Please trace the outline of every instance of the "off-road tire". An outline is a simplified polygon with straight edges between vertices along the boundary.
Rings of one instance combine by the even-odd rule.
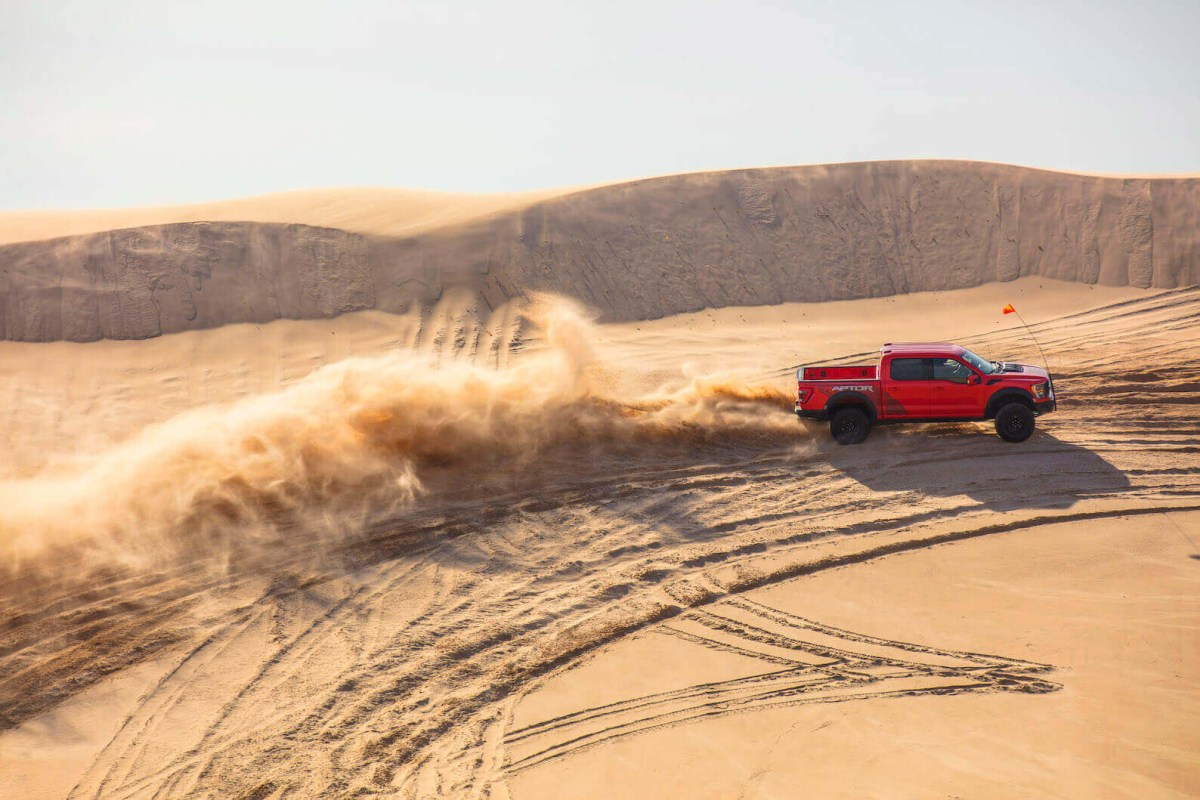
[[[839,445],[857,444],[862,443],[869,435],[871,423],[867,414],[859,408],[851,407],[838,410],[831,416],[830,427],[832,435]]]
[[[995,426],[997,434],[1007,442],[1018,443],[1027,440],[1033,433],[1035,426],[1035,416],[1033,410],[1023,403],[1017,402],[1011,402],[1000,408],[995,417]]]

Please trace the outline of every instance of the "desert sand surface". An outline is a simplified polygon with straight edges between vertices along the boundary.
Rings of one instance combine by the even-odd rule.
[[[705,605],[610,647],[578,668],[555,677],[516,705],[509,739],[518,771],[510,786],[521,797],[1194,797],[1200,786],[1194,758],[1200,743],[1200,712],[1196,700],[1200,580],[1187,537],[1200,533],[1200,515],[1192,510],[1018,526],[999,536],[858,561]]]
[[[407,307],[328,307],[291,318],[214,316],[141,336],[11,336],[0,344],[4,434],[0,446],[0,798],[494,797],[1194,797],[1200,790],[1200,659],[1200,298],[1195,263],[1159,240],[1195,212],[1184,185],[1152,183],[1151,281],[1130,281],[1137,248],[1121,250],[1121,281],[1077,273],[1065,260],[1022,260],[1034,241],[1020,237],[1016,275],[964,257],[962,275],[947,268],[948,253],[901,258],[912,284],[859,283],[886,268],[828,256],[822,294],[758,293],[754,269],[713,252],[714,273],[747,289],[698,306],[638,273],[654,252],[607,261],[596,273],[632,290],[606,307],[586,285],[556,282],[577,263],[568,251],[546,263],[546,277],[491,296],[467,269]],[[790,410],[798,364],[867,361],[884,340],[953,339],[993,358],[1041,363],[1041,353],[1003,304],[1014,303],[1041,342],[1061,400],[1027,443],[1005,444],[986,423],[878,428],[861,447],[837,447],[822,424],[798,422]],[[1096,241],[1136,242],[1139,187]],[[234,309],[254,287],[213,277],[210,309]],[[441,247],[473,242],[470,224],[439,228]],[[117,331],[134,331],[143,306],[121,306]],[[345,288],[335,257],[326,253],[327,282]],[[1006,241],[994,217],[970,229]],[[298,282],[300,295],[315,303],[325,284]],[[644,186],[615,187],[631,209]],[[730,174],[682,178],[719,188]],[[804,214],[785,206],[780,228]]]

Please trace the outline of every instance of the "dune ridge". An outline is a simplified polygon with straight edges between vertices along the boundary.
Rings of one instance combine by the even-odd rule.
[[[121,229],[206,221],[278,223],[337,228],[358,233],[382,236],[407,235],[523,207],[584,188],[574,187],[511,193],[462,193],[379,187],[348,187],[289,191],[243,198],[178,205],[113,209],[23,210],[0,211],[0,244],[41,240]]]
[[[448,292],[463,293],[491,310],[535,290],[570,296],[599,311],[604,321],[640,320],[716,307],[850,299],[962,288],[1034,275],[1087,284],[1172,288],[1200,283],[1200,178],[1099,177],[977,162],[897,161],[699,173],[643,180],[553,195],[426,205],[393,203],[386,192],[356,200],[348,194],[322,212],[319,193],[294,206],[264,201],[272,221],[229,221],[227,216],[0,245],[0,325],[4,339],[26,341],[133,339],[233,323],[328,317],[365,308],[400,313],[433,306]],[[252,200],[226,204],[226,214],[255,217]]]

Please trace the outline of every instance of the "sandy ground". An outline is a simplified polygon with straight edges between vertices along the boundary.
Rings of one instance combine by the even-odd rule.
[[[510,783],[515,797],[1162,797],[1193,798],[1200,789],[1195,753],[1200,745],[1200,708],[1196,701],[1200,579],[1194,559],[1200,524],[1197,512],[1159,512],[1032,525],[999,535],[858,562],[711,603],[613,646],[579,667],[555,677],[516,705],[509,737],[519,771]]]
[[[268,535],[210,550],[203,526],[166,531],[142,561],[80,560],[72,549],[49,551],[66,570],[32,560],[0,590],[0,797],[662,797],[1194,796],[1199,790],[1197,703],[1200,429],[1200,291],[1092,287],[1035,279],[918,296],[705,312],[648,322],[573,328],[597,353],[588,384],[533,370],[521,391],[546,398],[527,412],[482,376],[497,363],[510,375],[555,353],[555,336],[524,337],[505,310],[479,324],[486,337],[458,336],[462,317],[448,304],[435,315],[362,314],[187,332],[142,342],[3,344],[6,514],[47,470],[85,476],[109,509],[180,502],[171,483],[201,473],[210,442],[233,434],[240,453],[279,452],[304,465],[337,455],[317,439],[294,453],[286,445],[300,399],[352,406],[358,439],[344,443],[353,459],[377,458],[384,444],[412,457],[425,492],[382,518],[328,517],[314,539],[315,517],[291,516]],[[1036,347],[999,307],[1013,301],[1036,330],[1056,375],[1062,405],[1019,447],[974,424],[876,430],[862,447],[836,448],[822,426],[798,424],[786,410],[791,368],[804,361],[851,359],[895,338],[953,338],[995,358],[1037,359]],[[477,365],[474,388],[433,404],[483,414],[469,425],[443,413],[427,429],[455,447],[434,450],[390,428],[389,409],[362,401],[359,382],[434,387],[438,372]],[[290,482],[270,497],[308,513],[336,506],[337,488]],[[239,510],[191,496],[186,511],[243,531]],[[71,521],[74,483],[66,482],[46,529]],[[354,360],[418,349],[427,362]],[[155,450],[138,449],[138,431],[162,422]],[[200,407],[200,434],[169,419]],[[532,460],[503,445],[508,435],[538,448]],[[283,432],[246,434],[243,421],[266,420]],[[529,440],[527,427],[553,427],[558,438]],[[103,459],[127,452],[141,472]],[[322,500],[303,506],[297,486]]]

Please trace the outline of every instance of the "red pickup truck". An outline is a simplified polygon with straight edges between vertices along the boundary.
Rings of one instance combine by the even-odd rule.
[[[1030,365],[990,361],[960,346],[947,343],[889,343],[882,346],[879,364],[860,366],[809,366],[797,370],[798,390],[795,411],[798,417],[829,421],[833,437],[841,444],[858,444],[866,439],[872,425],[899,422],[994,421],[998,436],[1009,442],[1023,442],[1033,433],[1036,416],[1057,410],[1052,380],[1046,369]]]

